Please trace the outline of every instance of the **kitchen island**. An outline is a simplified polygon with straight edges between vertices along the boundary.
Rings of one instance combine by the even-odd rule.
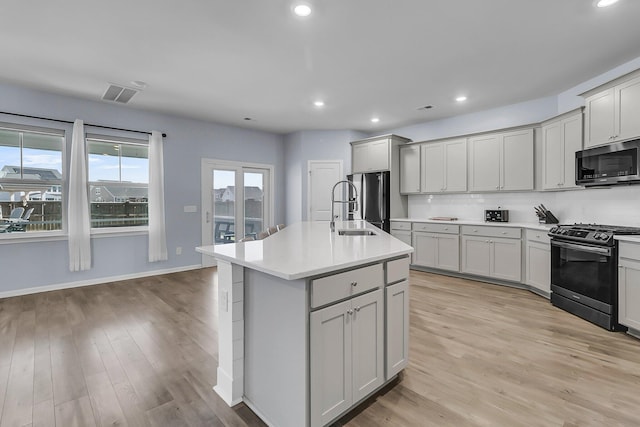
[[[327,222],[305,222],[293,224],[263,240],[224,245],[197,247],[196,251],[215,257],[218,263],[219,349],[216,392],[231,406],[243,401],[269,425],[281,427],[324,426],[339,418],[367,397],[394,379],[408,362],[408,289],[409,255],[414,249],[364,221],[336,222],[336,231],[332,232]]]

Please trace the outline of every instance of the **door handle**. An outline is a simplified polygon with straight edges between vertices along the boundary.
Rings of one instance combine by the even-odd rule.
[[[210,223],[210,213],[208,210],[206,213],[206,223]]]

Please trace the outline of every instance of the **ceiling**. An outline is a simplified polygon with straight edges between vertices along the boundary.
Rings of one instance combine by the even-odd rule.
[[[133,107],[279,133],[316,129],[348,129],[373,132],[557,94],[640,55],[640,0],[623,0],[607,9],[594,8],[594,0],[309,0],[315,12],[304,19],[291,14],[292,0],[62,0],[4,1],[0,18],[0,81],[99,101],[110,83],[132,86],[132,81],[143,81],[149,85],[126,104]],[[458,104],[454,98],[464,93],[468,101]],[[325,101],[323,109],[312,105],[317,98]],[[369,122],[374,115],[381,120],[376,124]],[[430,104],[433,109],[416,110]]]

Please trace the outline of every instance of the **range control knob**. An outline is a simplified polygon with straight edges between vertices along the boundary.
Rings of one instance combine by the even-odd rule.
[[[599,238],[602,240],[607,240],[609,239],[609,235],[604,233],[601,233]]]
[[[554,234],[555,233],[558,231],[558,227],[554,227],[556,226],[552,227],[550,230],[550,233]]]

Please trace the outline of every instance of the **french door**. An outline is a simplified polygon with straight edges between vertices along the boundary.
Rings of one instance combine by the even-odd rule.
[[[202,184],[202,245],[221,245],[233,243],[247,236],[256,237],[258,233],[273,224],[273,166],[207,159],[203,159],[201,168]],[[213,258],[209,256],[203,256],[203,266],[215,265]]]

